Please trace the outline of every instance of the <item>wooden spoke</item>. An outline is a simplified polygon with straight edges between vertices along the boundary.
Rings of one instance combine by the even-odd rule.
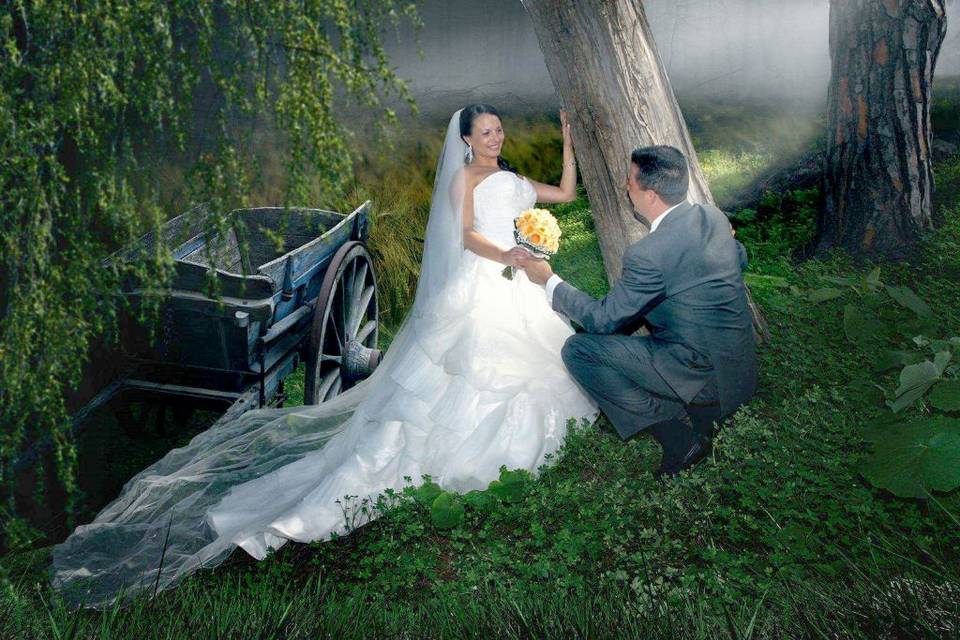
[[[333,368],[323,376],[319,389],[318,394],[320,401],[327,399],[329,392],[337,384],[338,389],[341,384],[341,375],[339,367]]]
[[[350,331],[359,341],[363,341],[358,332],[361,325],[370,313],[370,303],[375,293],[375,287],[370,284],[354,302],[354,310],[351,321]]]
[[[335,379],[331,387],[323,397],[324,401],[337,396],[340,392],[342,388],[342,378],[338,375]]]
[[[342,356],[338,355],[326,354],[324,353],[320,355],[320,362],[336,362],[339,366],[342,362]]]
[[[371,320],[364,325],[360,330],[357,335],[356,340],[362,343],[372,334],[377,327],[377,320]]]
[[[331,309],[330,316],[328,323],[332,330],[333,337],[339,352],[342,354],[346,341],[343,336],[342,325],[338,326],[337,319],[339,315],[336,309]]]
[[[356,336],[357,331],[369,312],[370,301],[375,293],[375,288],[371,285],[364,289],[360,290],[353,297],[351,304],[347,334],[352,337]]]
[[[336,296],[339,301],[334,310],[339,321],[338,326],[340,330],[339,335],[342,339],[342,344],[345,344],[349,337],[347,334],[347,308],[348,306],[346,297],[347,291],[345,286],[337,286]],[[342,281],[340,285],[346,285]]]
[[[353,294],[353,298],[359,297],[362,293],[367,284],[368,265],[365,262],[360,265],[359,274],[354,283],[352,290]]]

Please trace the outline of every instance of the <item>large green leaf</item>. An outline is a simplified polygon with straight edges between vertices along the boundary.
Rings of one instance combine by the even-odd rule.
[[[960,380],[939,381],[933,388],[929,396],[929,401],[934,407],[943,411],[960,412]]]
[[[913,339],[918,336],[936,335],[941,328],[935,317],[912,315],[895,325],[897,332],[904,337]]]
[[[930,341],[930,349],[936,353],[944,351],[951,352],[951,353],[955,350],[955,346],[950,340],[940,339],[934,339]]]
[[[871,311],[850,303],[845,306],[844,311],[843,325],[845,334],[850,341],[866,346],[875,341],[886,338],[889,332],[888,327]]]
[[[431,481],[429,481],[418,487],[405,489],[406,492],[413,496],[417,503],[425,507],[430,507],[434,501],[443,491],[439,486]]]
[[[952,353],[949,351],[941,351],[936,353],[933,361],[939,376],[942,376],[947,366],[952,358]]]
[[[744,273],[743,277],[745,284],[751,288],[757,288],[766,286],[776,288],[789,288],[790,284],[785,277],[758,274],[748,273]]]
[[[845,291],[837,288],[823,288],[819,289],[813,290],[808,293],[807,298],[810,302],[818,303],[838,298],[844,295]]]
[[[498,498],[506,502],[516,502],[522,498],[526,490],[529,483],[529,473],[525,470],[520,469],[512,471],[508,471],[505,466],[502,466],[499,480],[492,481],[489,486],[489,491]]]
[[[923,362],[905,367],[900,373],[900,383],[895,393],[896,400],[886,402],[894,412],[898,412],[911,405],[925,393],[934,383],[940,379],[940,372],[935,364],[927,360]]]
[[[883,352],[876,360],[873,367],[874,372],[881,373],[893,369],[922,362],[925,358],[921,353],[911,351],[895,350]]]
[[[896,287],[887,285],[886,289],[889,295],[900,305],[912,311],[919,316],[925,317],[929,317],[933,315],[931,308],[908,287]]]
[[[913,422],[893,431],[877,442],[873,454],[864,464],[861,471],[870,483],[902,497],[921,498],[931,491],[949,492],[960,486],[960,420],[939,416],[931,419]]]
[[[848,339],[855,342],[860,340],[863,333],[863,328],[865,321],[862,311],[855,304],[847,304],[844,309],[844,314],[843,323],[844,331]]]
[[[864,281],[865,288],[871,291],[874,291],[882,285],[880,278],[880,267],[875,267],[872,271],[865,276]]]
[[[884,413],[879,417],[863,425],[861,434],[865,442],[872,443],[876,443],[888,437],[893,430],[904,428],[903,418],[892,413]]]
[[[854,280],[845,277],[829,276],[821,276],[821,280],[843,287],[849,287],[854,285]]]
[[[872,380],[868,378],[856,378],[847,385],[847,399],[856,403],[861,403],[867,406],[882,406],[885,400],[884,390]]]
[[[456,527],[463,521],[464,515],[464,507],[462,503],[454,494],[447,492],[441,492],[434,500],[431,506],[431,521],[434,527],[441,529],[450,529]]]
[[[466,505],[480,512],[491,512],[495,507],[497,502],[495,497],[486,491],[473,490],[464,495],[463,498]]]

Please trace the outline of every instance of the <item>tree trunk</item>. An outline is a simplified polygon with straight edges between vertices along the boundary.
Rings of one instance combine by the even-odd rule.
[[[828,102],[828,122],[824,186],[824,213],[821,223],[821,247],[840,246],[853,253],[901,257],[925,230],[932,229],[931,200],[933,181],[931,158],[932,133],[930,123],[931,89],[937,57],[946,32],[945,0],[833,0],[830,9],[830,43],[832,74]]]
[[[635,147],[667,143],[681,150],[688,159],[690,171],[690,198],[696,202],[713,204],[713,197],[702,173],[682,115],[658,53],[640,0],[522,0],[531,18],[552,80],[573,125],[573,137],[582,179],[593,208],[598,238],[608,277],[611,282],[620,276],[624,248],[647,233],[646,228],[635,221],[625,187],[630,155]]]
[[[676,147],[687,157],[690,175],[689,199],[699,203],[714,204],[714,200],[700,166],[683,117],[653,39],[641,0],[522,0],[531,17],[549,74],[573,125],[572,132],[581,175],[592,206],[597,234],[608,278],[611,283],[620,277],[625,248],[647,233],[647,228],[637,223],[625,189],[630,153],[637,147],[664,144]],[[755,330],[761,340],[770,340],[767,324],[755,304],[750,300]]]

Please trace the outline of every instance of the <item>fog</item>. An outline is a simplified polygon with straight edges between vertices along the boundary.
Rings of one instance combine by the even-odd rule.
[[[707,97],[746,100],[787,101],[814,111],[823,107],[830,72],[828,42],[829,0],[646,0],[645,7],[661,56],[680,99]],[[558,103],[530,20],[519,0],[428,0],[418,3],[425,25],[419,36],[424,55],[421,61],[409,32],[404,32],[398,42],[391,39],[387,46],[401,76],[407,79],[424,113],[447,112],[469,100],[484,99],[516,109],[554,109]],[[947,0],[949,32],[943,46],[937,68],[937,76],[960,75],[960,1]]]

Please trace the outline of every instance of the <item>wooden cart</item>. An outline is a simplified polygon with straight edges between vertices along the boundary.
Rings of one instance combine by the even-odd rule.
[[[284,378],[305,362],[305,404],[316,404],[332,398],[370,374],[379,362],[376,278],[368,249],[369,201],[348,215],[315,209],[255,208],[231,212],[225,232],[209,233],[209,215],[199,208],[167,222],[161,230],[168,246],[175,243],[173,280],[169,291],[159,292],[129,286],[123,292],[138,309],[148,296],[163,295],[158,330],[126,316],[121,319],[121,373],[73,416],[75,425],[119,392],[132,391],[176,397],[176,406],[188,412],[192,403],[227,405],[222,421],[282,399]],[[156,245],[150,234],[117,255],[124,256]]]

